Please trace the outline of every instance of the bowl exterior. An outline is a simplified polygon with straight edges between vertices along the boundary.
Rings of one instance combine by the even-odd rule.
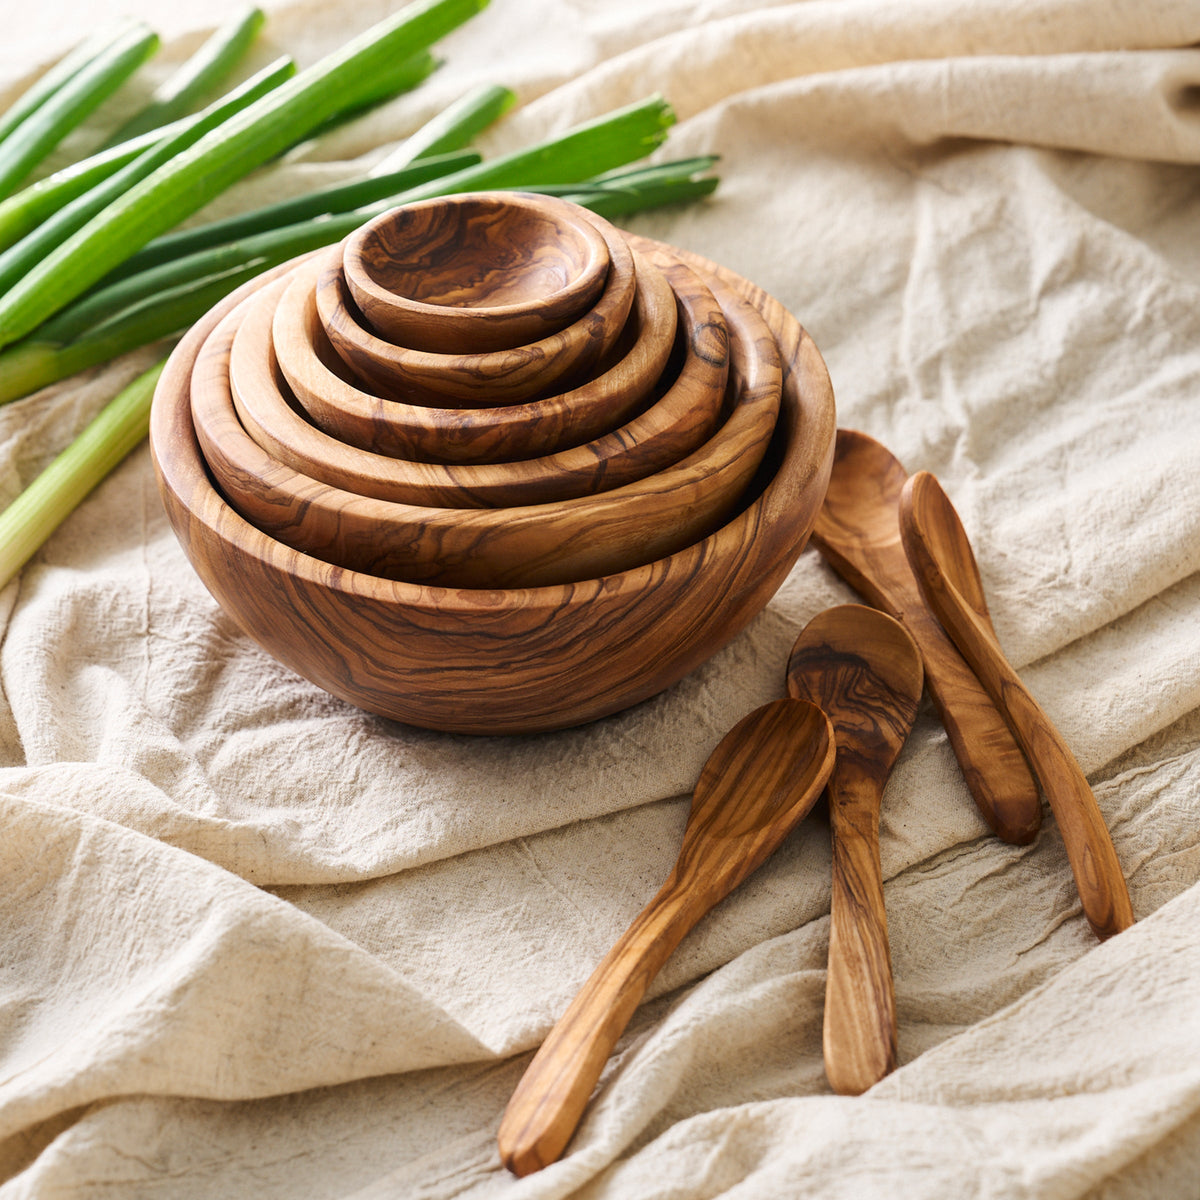
[[[332,566],[276,543],[249,525],[227,505],[208,479],[190,421],[187,386],[195,353],[222,316],[273,273],[236,292],[198,323],[176,348],[159,384],[151,414],[151,447],[160,490],[172,526],[195,569],[213,596],[246,633],[287,666],[349,703],[386,717],[426,728],[474,734],[532,733],[582,724],[645,700],[675,683],[735,636],[769,602],[808,541],[831,471],[835,428],[834,403],[827,372],[811,339],[778,303],[739,277],[696,258],[696,262],[717,271],[757,305],[776,334],[787,371],[781,422],[783,463],[757,499],[714,534],[668,557],[621,574],[570,584],[514,590],[456,590],[390,581]]]

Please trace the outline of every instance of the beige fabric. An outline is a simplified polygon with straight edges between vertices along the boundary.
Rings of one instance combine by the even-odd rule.
[[[629,223],[736,268],[781,298],[804,322],[829,360],[842,424],[865,429],[944,482],[973,537],[1001,640],[1088,770],[1128,875],[1138,926],[1103,946],[1086,929],[1052,818],[1033,846],[1017,850],[985,836],[936,718],[925,707],[887,795],[882,842],[904,1065],[863,1099],[834,1098],[823,1079],[820,1042],[829,897],[827,829],[816,816],[684,942],[638,1012],[564,1161],[519,1183],[499,1167],[493,1131],[531,1050],[671,865],[698,767],[729,725],[780,690],[790,642],[809,617],[854,595],[810,551],[753,627],[667,695],[593,726],[553,736],[486,740],[415,731],[353,711],[280,667],[236,630],[196,580],[165,523],[145,449],[131,456],[0,596],[0,865],[0,1198],[35,1197],[672,1197],[1197,1197],[1200,1189],[1200,275],[1200,8],[1186,0],[820,0],[772,4],[743,0],[499,0],[443,46],[448,63],[426,87],[236,188],[214,212],[348,175],[475,80],[510,82],[525,104],[485,141],[499,151],[659,88],[679,110],[670,153],[720,152],[723,184],[711,202]],[[0,411],[0,500],[8,500],[151,355],[145,352]],[[287,47],[307,62],[391,6],[308,2],[274,5],[263,58]],[[13,88],[98,5],[56,0],[15,13],[2,65]],[[176,60],[229,5],[142,2]]]

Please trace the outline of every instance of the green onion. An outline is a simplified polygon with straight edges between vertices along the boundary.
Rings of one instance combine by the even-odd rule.
[[[342,213],[402,193],[409,188],[481,161],[479,155],[468,150],[429,158],[386,175],[330,186],[240,214],[157,238],[107,276],[102,284],[127,277],[156,266],[255,234],[275,231],[283,227],[329,214]]]
[[[537,190],[537,185],[576,183],[648,155],[664,141],[676,117],[663,97],[655,95],[580,125],[529,148],[515,151],[413,189],[400,199],[407,203],[439,195],[482,189],[513,189]]]
[[[58,210],[111,175],[164,137],[177,130],[177,124],[142,135],[66,167],[0,201],[0,249],[5,249],[25,236]]]
[[[53,148],[105,99],[113,93],[159,46],[158,36],[141,24],[130,29],[75,70],[73,74],[18,123],[0,144],[0,196],[7,196]]]
[[[367,93],[356,98],[353,104],[337,113],[304,135],[304,142],[317,139],[382,103],[417,87],[442,65],[442,61],[426,51],[399,62],[393,69],[378,77],[373,88]]]
[[[400,57],[406,58],[441,37],[481,9],[487,0],[419,0],[252,104],[125,193],[64,242],[0,298],[0,347],[15,341],[95,283],[138,248],[194,212],[237,179],[294,144],[310,130],[369,95],[377,77]]]
[[[91,189],[64,206],[26,237],[0,254],[0,289],[7,289],[28,273],[70,235],[85,225],[88,220],[162,165],[168,164],[205,134],[294,74],[294,62],[285,57],[268,66],[200,113],[179,123],[174,133],[154,144],[140,155]]]
[[[160,363],[124,388],[0,516],[0,586],[6,585],[78,504],[147,436],[153,391],[165,363]]]
[[[517,97],[512,90],[498,85],[482,85],[457,100],[423,126],[371,169],[371,176],[380,176],[392,173],[419,159],[457,150],[469,144],[477,134],[489,126],[512,107]]]
[[[117,130],[105,145],[111,147],[169,123],[185,115],[228,76],[241,60],[260,31],[265,19],[264,13],[256,7],[249,7],[232,17],[215,31],[190,58],[157,89],[148,104]]]
[[[715,177],[702,175],[718,162],[717,156],[700,156],[694,158],[606,173],[582,185],[563,185],[539,189],[583,205],[608,218],[618,217],[649,208],[695,200],[712,193],[720,181]]]

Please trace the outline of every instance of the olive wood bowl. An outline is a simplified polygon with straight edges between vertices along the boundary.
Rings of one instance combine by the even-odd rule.
[[[593,221],[577,206],[550,196],[482,193],[460,195],[401,206],[375,218],[345,239],[342,262],[346,284],[367,325],[381,337],[405,347],[450,355],[503,350],[536,342],[565,328],[591,308],[603,289],[609,269],[609,249]]]
[[[321,269],[315,259],[296,269],[274,312],[273,342],[282,375],[313,423],[341,443],[395,458],[424,462],[481,464],[544,456],[591,441],[619,426],[646,403],[666,367],[675,335],[676,303],[669,284],[662,273],[645,265],[638,277],[632,314],[614,349],[614,362],[598,375],[567,391],[530,402],[483,408],[444,408],[396,401],[364,389],[330,346],[317,312],[315,286]],[[641,337],[642,329],[655,328],[659,337]]]
[[[528,587],[570,582],[623,571],[672,553],[708,534],[727,518],[758,469],[776,425],[783,381],[776,343],[759,312],[715,278],[710,285],[724,312],[731,345],[725,420],[699,449],[651,476],[605,492],[547,504],[480,509],[433,508],[373,499],[319,482],[276,460],[247,434],[237,415],[231,394],[230,351],[253,297],[225,317],[200,352],[190,381],[193,424],[210,471],[231,505],[258,529],[289,546],[342,567],[383,577],[455,587]]]
[[[342,444],[307,421],[277,369],[272,330],[279,299],[295,276],[312,279],[308,263],[262,288],[238,310],[241,314],[231,345],[229,375],[233,403],[244,430],[271,458],[314,480],[362,496],[407,504],[454,508],[505,507],[540,504],[599,493],[650,476],[697,450],[713,433],[722,415],[728,363],[728,338],[725,318],[715,298],[695,273],[682,264],[662,259],[679,307],[679,364],[655,403],[619,429],[585,445],[537,458],[490,464],[456,466],[403,460]]]
[[[602,293],[590,310],[558,332],[531,343],[504,350],[444,355],[391,343],[366,328],[345,282],[341,246],[334,248],[319,279],[316,298],[319,317],[331,346],[354,373],[391,398],[443,407],[485,407],[533,400],[581,382],[611,350],[626,324],[636,293],[637,262],[623,236],[602,218],[588,214],[600,229],[609,251],[609,268]],[[641,337],[658,336],[656,328],[644,327]]]
[[[247,283],[194,325],[173,352],[157,387],[150,420],[150,446],[163,503],[183,549],[214,598],[246,634],[287,666],[339,698],[370,712],[421,727],[473,734],[531,733],[578,725],[619,711],[667,689],[730,641],[763,608],[787,576],[807,542],[830,478],[836,421],[834,399],[825,365],[807,333],[779,303],[745,279],[681,251],[684,261],[726,281],[763,314],[779,345],[785,369],[780,419],[757,493],[717,531],[676,553],[629,571],[573,584],[510,590],[449,589],[394,581],[338,568],[285,546],[242,520],[213,486],[191,424],[190,380],[197,353],[222,318],[271,276]]]

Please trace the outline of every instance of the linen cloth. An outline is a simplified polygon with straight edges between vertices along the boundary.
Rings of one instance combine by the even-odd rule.
[[[439,47],[447,63],[426,85],[247,180],[209,208],[212,215],[360,173],[402,136],[477,81],[509,83],[522,102],[480,145],[498,153],[660,89],[680,116],[661,156],[720,153],[721,188],[704,203],[629,218],[629,228],[699,252],[749,276],[797,314],[827,358],[844,426],[864,429],[944,484],[972,537],[1001,642],[1088,772],[1128,878],[1137,925],[1103,945],[1087,930],[1052,815],[1031,847],[1008,847],[987,834],[927,701],[885,796],[881,846],[899,1018],[901,1067],[860,1099],[833,1096],[822,1074],[821,1029],[829,907],[828,827],[818,813],[684,941],[635,1015],[563,1160],[521,1181],[504,1171],[494,1145],[499,1117],[533,1050],[673,862],[698,769],[724,732],[754,706],[780,695],[790,644],[812,615],[857,597],[809,550],[765,612],[727,648],[664,695],[591,726],[543,737],[471,738],[416,730],[356,711],[282,668],[241,634],[199,584],[165,522],[145,447],[131,455],[0,595],[0,1197],[580,1198],[1200,1197],[1200,170],[1200,6],[1181,0],[803,0],[496,0]],[[187,54],[233,3],[51,3],[16,12],[1,63],[8,97],[101,15],[140,10],[165,36],[164,52],[106,111],[109,122]],[[148,349],[0,410],[0,502],[8,502],[122,384],[155,359]],[[255,63],[286,50],[306,64],[391,10],[385,2],[273,3]]]

